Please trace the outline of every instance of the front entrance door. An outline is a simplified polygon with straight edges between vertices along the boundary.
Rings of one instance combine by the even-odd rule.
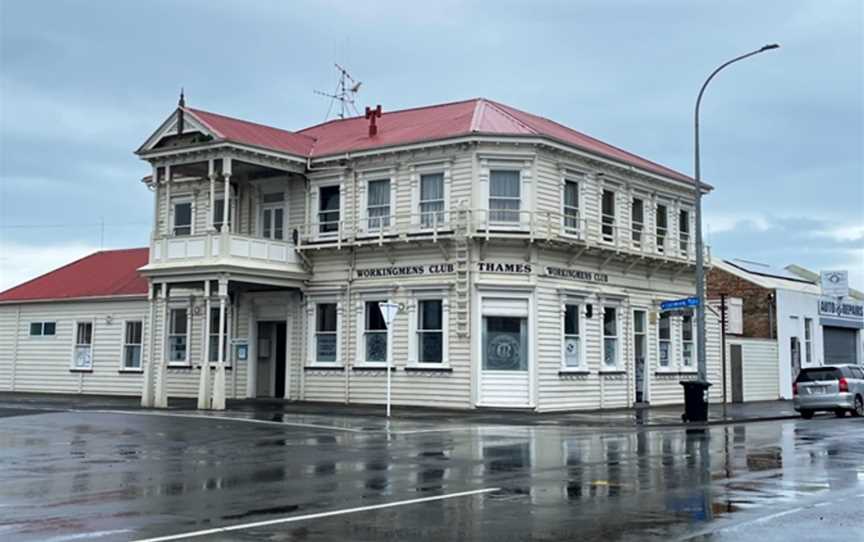
[[[731,372],[732,402],[737,403],[743,402],[743,366],[742,345],[738,344],[730,344]]]
[[[647,371],[646,364],[647,342],[646,311],[642,310],[634,310],[633,315],[634,366],[635,368],[635,402],[640,403],[647,402],[646,381],[647,383],[646,374]]]
[[[484,299],[483,304],[483,313],[481,327],[480,403],[484,406],[511,407],[527,407],[531,404],[530,394],[529,371],[530,362],[528,300]]]
[[[286,395],[285,391],[286,375],[286,322],[258,322],[258,351],[256,393],[256,397],[267,397],[284,398]]]

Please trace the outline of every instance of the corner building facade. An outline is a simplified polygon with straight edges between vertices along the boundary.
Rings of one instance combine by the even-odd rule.
[[[294,133],[180,106],[137,152],[154,166],[146,182],[156,196],[149,264],[140,270],[149,280],[149,319],[142,397],[144,404],[163,404],[171,396],[199,396],[199,406],[220,408],[223,398],[267,397],[345,403],[384,403],[388,365],[391,369],[393,404],[454,408],[505,407],[544,411],[625,407],[638,403],[665,404],[682,402],[680,379],[696,378],[696,315],[660,313],[660,302],[694,295],[694,184],[688,177],[547,120],[485,99],[385,113],[373,133],[366,118],[340,119]],[[708,377],[720,382],[719,324],[708,310]],[[400,308],[388,330],[378,306],[384,301]]]

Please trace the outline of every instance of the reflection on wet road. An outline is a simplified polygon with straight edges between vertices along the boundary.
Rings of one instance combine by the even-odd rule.
[[[840,503],[854,512],[837,524],[854,527],[833,539],[849,541],[864,523],[864,419],[773,422],[717,426],[707,429],[603,430],[563,426],[437,426],[430,422],[395,423],[389,433],[379,419],[269,418],[267,424],[213,417],[158,416],[115,412],[9,411],[0,420],[0,540],[72,540],[84,533],[100,540],[129,540],[200,531],[234,525],[249,525],[239,530],[199,537],[210,540],[400,540],[418,538],[437,540],[590,540],[747,539],[741,528],[778,519],[772,536],[778,536],[795,523],[779,519],[788,510],[804,515],[826,503]],[[312,519],[255,526],[259,522],[302,516]]]

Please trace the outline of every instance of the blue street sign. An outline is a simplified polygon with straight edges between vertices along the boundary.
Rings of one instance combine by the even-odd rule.
[[[684,308],[695,307],[699,305],[699,299],[696,297],[690,297],[688,298],[661,302],[660,307],[663,311],[678,309]]]

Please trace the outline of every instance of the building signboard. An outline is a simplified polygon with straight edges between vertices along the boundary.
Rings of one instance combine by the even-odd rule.
[[[824,271],[820,273],[820,279],[822,294],[826,296],[837,297],[845,297],[849,295],[848,275],[848,271]]]
[[[827,297],[822,297],[818,303],[818,311],[820,316],[843,320],[847,320],[853,322],[864,322],[864,303],[852,300],[839,301],[835,298]]]

